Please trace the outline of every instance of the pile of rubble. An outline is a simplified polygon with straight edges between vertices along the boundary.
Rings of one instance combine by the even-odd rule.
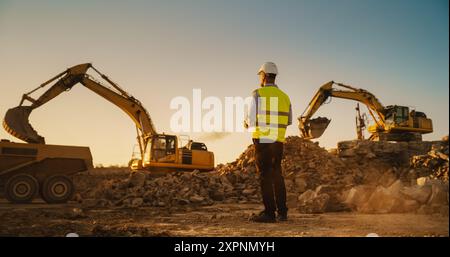
[[[314,212],[335,211],[339,211],[347,209],[340,201],[337,197],[342,190],[351,187],[359,178],[358,173],[361,171],[357,168],[349,168],[341,158],[330,153],[316,143],[296,136],[291,136],[286,139],[284,147],[284,154],[282,162],[282,166],[286,185],[288,201],[288,206],[295,206],[299,205],[299,209],[305,212],[312,212],[308,210],[314,210]],[[255,171],[254,156],[254,150],[251,144],[239,157],[235,162],[217,166],[217,170],[222,174],[232,174],[238,171],[244,173],[252,173]],[[300,197],[304,192],[314,199],[305,200],[305,197]],[[320,193],[317,197],[313,197],[309,191],[316,191]],[[325,201],[317,199],[328,198]],[[322,196],[322,194],[327,194],[327,196]]]
[[[448,215],[448,136],[439,141],[425,142],[404,142],[396,143],[386,142],[352,141],[340,142],[338,154],[347,162],[378,162],[378,166],[388,164],[389,168],[382,173],[366,173],[366,178],[361,184],[343,192],[340,199],[351,208],[360,212],[373,213],[411,212],[426,213],[440,213]]]
[[[338,151],[330,152],[311,141],[292,136],[286,139],[282,164],[288,199],[288,206],[305,213],[315,213],[350,210],[372,213],[403,212],[417,211],[422,212],[442,212],[444,206],[448,209],[448,142],[421,142],[399,143],[359,141],[349,141],[340,143]],[[227,164],[219,164],[214,172],[189,172],[171,173],[157,179],[142,172],[135,173],[127,179],[106,181],[81,197],[92,205],[126,207],[154,206],[165,207],[187,205],[210,205],[215,202],[236,203],[255,203],[261,201],[258,177],[255,167],[254,149],[251,144],[235,161]],[[432,171],[424,174],[424,168]],[[436,156],[441,159],[435,162]],[[421,154],[429,152],[425,157]]]
[[[399,167],[409,167],[410,159],[414,156],[423,154],[429,151],[436,144],[441,144],[441,141],[422,141],[400,142],[379,141],[359,140],[352,140],[350,141],[342,141],[338,143],[338,149],[337,153],[341,158],[348,159],[358,162],[366,162],[370,160],[376,160],[390,166]]]
[[[78,199],[88,206],[108,206],[127,207],[154,206],[165,207],[190,204],[199,205],[209,205],[215,202],[236,203],[260,202],[261,198],[259,187],[259,182],[254,163],[254,150],[251,144],[239,157],[236,161],[226,164],[219,164],[214,172],[189,172],[171,173],[161,177],[154,178],[143,172],[134,173],[127,179],[106,180],[93,189],[83,193]],[[345,164],[336,156],[332,155],[315,143],[295,137],[290,137],[286,140],[284,158],[282,162],[288,194],[291,204],[296,205],[298,196],[309,189],[314,189],[318,186],[332,182],[337,190],[349,184],[349,180],[353,179],[352,170],[346,169]],[[333,196],[330,201],[338,201]]]
[[[426,154],[413,156],[411,159],[411,166],[417,170],[423,176],[431,176],[429,177],[440,179],[448,182],[449,158],[449,137],[445,136],[441,141],[436,143],[432,145],[431,150]]]
[[[327,182],[341,179],[343,174],[348,172],[342,160],[336,156],[329,154],[328,151],[321,147],[316,143],[296,137],[287,137],[284,147],[284,154],[282,162],[282,166],[287,185],[287,187],[292,187],[292,190],[303,192],[308,188],[314,188]],[[216,170],[223,174],[231,174],[237,171],[244,173],[255,173],[254,147],[251,144],[239,157],[236,161],[223,165],[218,165]]]
[[[127,208],[132,207],[150,206],[167,207],[192,204],[197,205],[210,205],[217,201],[223,201],[229,203],[239,203],[254,202],[258,201],[260,197],[257,188],[257,179],[255,173],[250,173],[242,174],[237,172],[226,175],[221,175],[217,172],[204,173],[206,172],[193,171],[195,172],[170,173],[164,176],[155,178],[144,172],[139,172],[131,174],[129,178],[124,180],[109,180],[102,183],[94,189],[82,196],[82,198],[91,200],[83,201],[86,205],[104,206],[107,207],[115,206]]]

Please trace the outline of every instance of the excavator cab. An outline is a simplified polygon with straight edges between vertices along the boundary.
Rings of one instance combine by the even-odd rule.
[[[173,163],[176,161],[175,154],[176,156],[177,144],[177,137],[175,136],[170,135],[166,135],[162,134],[164,135],[157,135],[152,138],[150,158],[152,160],[151,161],[163,163]]]
[[[433,131],[433,128],[431,119],[427,118],[426,114],[422,112],[414,110],[410,110],[409,107],[392,105],[386,107],[385,120],[386,124],[391,125],[391,129],[395,131],[397,130],[401,130],[402,127],[408,127],[412,132],[416,132],[429,133]]]
[[[394,106],[388,106],[386,107],[385,118],[385,122],[388,123],[392,123],[394,124],[408,126],[409,116],[409,107],[393,105]]]
[[[183,149],[190,150],[195,150],[206,151],[208,150],[206,145],[204,143],[198,142],[194,142],[193,140],[189,140],[189,141],[183,148]]]

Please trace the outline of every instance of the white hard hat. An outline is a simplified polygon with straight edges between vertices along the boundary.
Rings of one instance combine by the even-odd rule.
[[[257,74],[260,74],[261,72],[274,74],[278,74],[278,70],[276,64],[272,62],[265,62],[259,69]]]

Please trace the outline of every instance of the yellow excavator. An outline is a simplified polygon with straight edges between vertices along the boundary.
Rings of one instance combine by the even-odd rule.
[[[42,84],[37,88],[23,95],[21,102],[18,106],[7,111],[3,123],[4,128],[12,135],[28,143],[35,144],[45,144],[45,139],[36,132],[32,127],[28,119],[31,112],[64,92],[69,90],[78,83],[89,89],[118,107],[126,113],[136,125],[137,137],[139,149],[139,156],[131,160],[129,164],[133,170],[139,170],[141,169],[161,171],[192,170],[196,169],[206,171],[214,169],[214,154],[207,150],[205,143],[189,141],[186,145],[181,146],[180,141],[177,136],[157,133],[154,125],[147,111],[139,101],[116,84],[89,63],[85,63],[71,67]],[[103,79],[112,87],[108,87],[102,84],[86,72],[90,69],[94,70]],[[30,96],[34,92],[50,84],[57,80],[52,86],[39,97],[35,99]],[[24,105],[25,101],[31,102],[31,105]]]
[[[347,85],[330,81],[320,87],[303,113],[298,119],[298,124],[301,136],[306,139],[312,139],[320,137],[328,126],[331,120],[325,117],[311,118],[315,113],[326,101],[332,97],[358,101],[366,106],[375,123],[367,128],[370,135],[369,140],[378,141],[422,141],[422,135],[433,132],[432,120],[428,118],[425,113],[413,110],[406,106],[391,105],[384,107],[374,95],[366,90],[357,88]]]

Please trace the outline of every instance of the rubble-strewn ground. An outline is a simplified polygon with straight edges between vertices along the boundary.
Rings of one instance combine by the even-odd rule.
[[[371,232],[386,236],[448,236],[448,136],[441,141],[400,143],[357,141],[340,142],[337,150],[327,150],[310,141],[290,136],[286,141],[283,168],[288,195],[289,221],[285,223],[267,224],[256,224],[246,221],[251,214],[261,209],[258,179],[254,166],[253,147],[249,146],[233,163],[218,165],[215,172],[202,173],[197,171],[167,174],[163,176],[155,176],[140,172],[130,175],[128,169],[96,169],[76,175],[74,179],[78,192],[71,203],[64,205],[49,205],[39,202],[27,205],[14,205],[0,201],[0,235],[60,236],[70,232],[94,236],[175,236],[180,235],[205,236],[209,235],[228,236],[363,236]]]
[[[174,209],[170,210],[158,207],[145,207],[134,209],[116,209],[98,208],[78,209],[78,205],[74,203],[63,205],[49,205],[42,203],[36,203],[31,205],[13,206],[1,201],[0,206],[0,236],[61,236],[75,232],[82,236],[365,236],[370,233],[376,233],[382,236],[449,236],[449,223],[448,216],[415,214],[362,214],[351,212],[347,212],[316,214],[304,214],[294,211],[290,213],[290,218],[288,222],[269,224],[256,224],[247,221],[248,215],[259,210],[261,205],[255,204],[222,204],[184,209]]]

